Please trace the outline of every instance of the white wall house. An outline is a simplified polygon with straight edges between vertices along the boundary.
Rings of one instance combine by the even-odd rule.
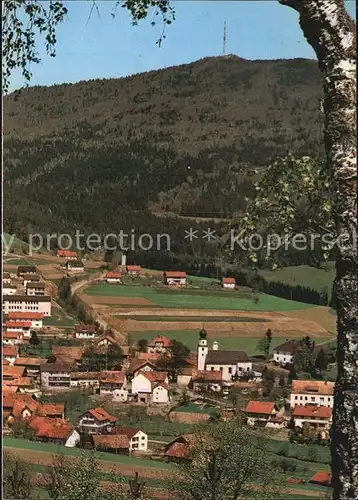
[[[116,418],[111,415],[105,410],[99,407],[87,411],[79,417],[78,425],[78,429],[82,432],[89,434],[107,434],[113,432],[114,427],[116,422]]]
[[[135,277],[140,275],[141,273],[141,266],[135,265],[127,265],[126,267],[126,271],[128,275],[128,276]]]
[[[99,372],[81,372],[73,371],[70,375],[70,386],[73,387],[84,388],[95,387],[95,388],[99,387]]]
[[[164,273],[164,283],[167,285],[186,285],[186,272],[176,271],[169,271]]]
[[[153,402],[153,389],[157,387],[160,384],[165,384],[162,390],[156,390],[156,396],[159,398],[156,402],[165,402],[160,400],[159,399],[165,399],[165,395],[164,390],[168,383],[168,378],[167,374],[163,372],[158,372],[150,371],[144,372],[145,371],[137,373],[132,380],[132,394],[138,395],[141,401],[146,402]]]
[[[29,321],[16,322],[14,321],[6,321],[5,326],[7,332],[12,333],[22,334],[25,339],[29,339],[31,336],[30,330],[31,328],[31,322]]]
[[[108,284],[121,284],[122,282],[122,274],[118,272],[108,272],[106,275],[105,279]]]
[[[5,295],[15,295],[17,292],[17,286],[6,283],[4,285],[4,281],[3,279],[2,293],[3,297]]]
[[[3,313],[7,314],[13,312],[38,312],[43,313],[43,316],[47,317],[51,316],[51,297],[47,296],[39,296],[15,295],[8,295],[3,297]]]
[[[293,411],[292,414],[295,426],[299,427],[303,427],[304,424],[308,424],[312,427],[323,430],[329,430],[332,422],[332,408],[328,407],[320,406],[296,406]]]
[[[19,356],[18,352],[19,350],[18,346],[3,346],[2,350],[2,354],[3,358],[7,360],[10,364],[11,365],[13,365],[18,357]]]
[[[68,260],[64,265],[63,267],[69,272],[83,272],[84,270],[84,265],[82,261],[78,260]]]
[[[158,403],[165,404],[169,402],[169,387],[167,384],[163,383],[157,383],[159,384],[155,384],[152,390],[152,402],[154,403]]]
[[[298,342],[295,340],[289,340],[284,343],[277,346],[273,351],[273,360],[281,365],[292,364],[294,356],[298,346]]]
[[[96,325],[79,324],[75,324],[75,332],[74,334],[75,338],[80,339],[94,339],[96,336]]]
[[[144,452],[147,451],[148,445],[148,438],[147,434],[142,431],[141,429],[128,427],[116,427],[115,432],[120,435],[127,435],[129,442],[129,450],[133,452],[134,451],[140,451]]]
[[[220,371],[222,375],[222,380],[227,381],[231,381],[233,377],[237,376],[239,377],[249,372],[252,372],[252,364],[245,351],[224,351],[218,349],[218,342],[214,342],[211,350],[208,349],[206,336],[206,332],[205,335],[200,334],[200,337],[197,352],[198,352],[197,361],[197,367],[199,371]]]
[[[22,332],[6,331],[4,333],[3,331],[2,343],[5,345],[19,345],[23,343],[24,341],[24,337]]]
[[[3,272],[2,282],[3,286],[6,284],[11,284],[11,277],[10,273],[6,272]]]
[[[45,363],[40,366],[40,371],[41,389],[50,389],[52,390],[69,388],[71,384],[71,366],[67,364],[53,363]]]
[[[31,283],[39,283],[41,280],[41,278],[39,274],[35,273],[30,273],[32,274],[26,274],[22,275],[23,280],[23,284],[26,290],[27,285]]]
[[[158,335],[148,343],[147,352],[151,354],[160,353],[166,352],[167,351],[169,347],[171,342],[167,337],[160,335]]]
[[[333,408],[334,396],[334,382],[305,380],[293,380],[291,388],[290,403],[291,408],[298,406],[304,406],[309,405],[314,406],[323,406]]]
[[[228,277],[224,277],[223,279],[222,277],[222,287],[225,289],[235,289],[236,285],[236,281],[235,278]]]
[[[33,296],[44,296],[45,294],[45,284],[40,282],[41,283],[33,283],[31,282],[26,284],[26,295]]]
[[[9,321],[18,322],[22,322],[27,321],[31,322],[31,328],[34,329],[41,329],[43,325],[42,320],[43,322],[43,313],[33,312],[9,312],[7,316],[7,317]]]

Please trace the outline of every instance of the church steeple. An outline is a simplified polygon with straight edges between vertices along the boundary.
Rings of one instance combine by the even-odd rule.
[[[199,371],[201,371],[205,370],[206,357],[208,353],[207,334],[206,330],[204,328],[200,331],[199,336],[199,340],[197,350],[197,367]]]

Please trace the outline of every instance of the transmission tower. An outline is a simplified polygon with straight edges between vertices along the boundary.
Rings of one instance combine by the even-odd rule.
[[[224,23],[223,41],[223,54],[225,57],[226,53],[226,45],[227,33],[226,20]]]

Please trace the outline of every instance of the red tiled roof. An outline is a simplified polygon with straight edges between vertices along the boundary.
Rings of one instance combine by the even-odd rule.
[[[19,349],[18,346],[3,346],[2,351],[3,358],[4,357],[8,357],[17,356],[18,354]]]
[[[90,414],[99,421],[103,421],[108,420],[111,422],[116,422],[117,419],[111,415],[105,410],[102,408],[94,408],[96,409],[92,409],[88,410],[89,415]]]
[[[186,443],[174,442],[168,449],[165,454],[166,456],[176,458],[188,458],[189,456],[189,445]]]
[[[44,316],[43,313],[33,312],[9,312],[8,315],[8,319],[27,319],[38,320],[42,320]]]
[[[168,272],[164,272],[164,277],[169,278],[185,278],[186,276],[186,272],[178,271],[166,271]]]
[[[115,434],[120,435],[126,435],[129,440],[133,438],[138,432],[142,432],[140,428],[128,427],[115,427],[114,432]]]
[[[7,398],[6,403],[4,400],[3,405],[6,407],[12,407],[12,413],[15,418],[21,417],[24,410],[29,409],[32,414],[36,413],[39,408],[40,403],[34,399],[31,395],[25,394],[16,394],[12,401],[12,406],[11,403],[11,398]]]
[[[125,372],[123,371],[102,371],[104,372],[100,372],[100,382],[105,383],[119,383],[123,384],[125,380]]]
[[[106,278],[109,279],[121,279],[122,275],[121,273],[117,272],[109,272],[106,274]]]
[[[298,346],[298,342],[295,340],[289,340],[284,343],[279,345],[274,348],[274,352],[290,353],[293,354],[296,352]]]
[[[59,249],[57,252],[57,256],[60,257],[77,257],[77,252],[68,250]]]
[[[135,359],[139,361],[155,361],[161,358],[162,354],[160,353],[151,353],[135,351]]]
[[[262,414],[271,415],[273,411],[275,406],[275,402],[267,402],[253,401],[249,401],[248,406],[247,404],[246,411],[247,413],[258,414]]]
[[[52,355],[55,356],[57,361],[70,360],[70,361],[77,360],[81,360],[82,357],[84,352],[85,348],[84,346],[53,346],[52,349]]]
[[[199,381],[206,382],[222,382],[222,375],[221,371],[217,371],[211,370],[201,371],[195,370],[193,374],[193,380],[197,382],[201,382]]]
[[[4,380],[3,383],[4,384],[8,386],[23,387],[30,387],[33,385],[32,380],[30,377],[20,377],[10,380]]]
[[[163,343],[163,346],[166,348],[170,346],[171,342],[171,340],[164,336],[160,335],[158,335],[148,343],[148,346],[151,347],[155,347],[156,343]]]
[[[149,365],[153,368],[156,368],[155,364],[150,361],[146,360],[134,359],[132,359],[129,366],[127,370],[127,373],[133,374],[134,372],[138,371],[142,368],[147,365]]]
[[[129,440],[127,436],[123,434],[109,434],[105,435],[93,435],[92,437],[94,446],[99,449],[125,449],[129,448]]]
[[[23,339],[23,334],[20,332],[7,331],[3,332],[3,339],[14,339],[18,340]]]
[[[2,364],[3,366],[7,366],[11,364],[10,363],[6,358],[2,358]]]
[[[330,472],[322,471],[318,471],[310,480],[310,482],[313,482],[323,484],[328,486],[331,485],[332,475]]]
[[[326,395],[333,395],[334,391],[334,386],[335,386],[334,382],[323,381],[301,380],[293,380],[291,390],[292,393],[308,393]]]
[[[127,265],[126,267],[127,271],[139,271],[141,270],[141,266],[137,265]]]
[[[5,366],[7,365],[3,366],[3,381],[6,381],[6,378],[12,377],[13,379],[16,378],[24,376],[25,368],[21,366]]]
[[[65,409],[65,405],[62,403],[42,403],[42,404],[39,411],[39,415],[44,417],[49,416],[61,415],[63,414]]]
[[[99,379],[99,373],[97,372],[81,372],[73,371],[75,372],[71,372],[71,380],[88,380]]]
[[[294,408],[293,412],[293,416],[296,417],[306,416],[309,417],[316,417],[324,419],[328,419],[331,418],[332,414],[332,409],[327,407],[321,406],[301,406],[299,405]]]
[[[170,390],[170,388],[168,384],[164,382],[156,382],[152,383],[152,390],[160,386],[164,388],[168,391]]]
[[[92,332],[96,332],[96,325],[78,324],[76,324],[75,327],[75,332]]]
[[[236,284],[236,282],[235,278],[228,277],[224,277],[223,279],[222,277],[222,282],[225,284]]]
[[[15,327],[20,328],[30,328],[32,324],[31,322],[23,322],[17,321],[19,322],[13,321],[6,321],[5,325],[7,328],[11,328]]]
[[[66,440],[69,436],[73,429],[73,425],[69,422],[63,419],[57,418],[48,418],[40,416],[34,419],[30,424],[30,427],[34,429],[37,437],[45,437],[49,439],[61,439]]]
[[[16,366],[37,366],[39,369],[41,362],[42,364],[45,360],[41,358],[22,357],[20,355],[16,360],[14,364]]]
[[[142,373],[151,383],[160,382],[165,382],[165,381],[167,378],[167,373],[165,372],[160,372],[152,371],[146,372],[148,371],[143,371],[139,373]]]
[[[16,392],[18,388],[18,386],[8,385],[4,385],[3,383],[2,388],[2,389],[4,396],[7,392],[7,394],[12,394]]]

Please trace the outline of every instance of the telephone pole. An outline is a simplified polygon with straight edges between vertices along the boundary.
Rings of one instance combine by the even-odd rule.
[[[224,23],[223,41],[223,54],[225,57],[226,53],[226,45],[227,33],[226,20]]]

